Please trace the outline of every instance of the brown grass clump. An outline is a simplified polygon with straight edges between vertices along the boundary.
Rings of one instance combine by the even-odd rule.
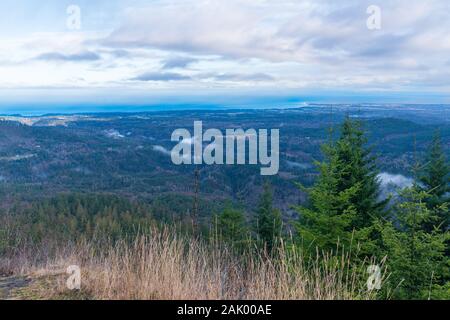
[[[129,299],[158,300],[204,299],[213,300],[228,299],[232,300],[241,299],[271,300],[286,299],[306,300],[313,299],[374,299],[373,293],[367,291],[366,284],[367,274],[363,273],[367,266],[351,266],[347,255],[318,254],[315,259],[305,259],[299,251],[281,244],[274,257],[264,254],[246,253],[236,254],[223,246],[211,245],[199,240],[181,238],[167,231],[154,231],[150,235],[140,236],[131,242],[121,241],[111,244],[100,246],[84,241],[76,244],[51,244],[46,249],[16,252],[14,256],[0,258],[0,271],[16,274],[27,274],[36,279],[45,279],[45,288],[40,284],[39,297],[62,299]],[[79,265],[82,273],[82,288],[78,293],[67,290],[65,268],[70,265]]]

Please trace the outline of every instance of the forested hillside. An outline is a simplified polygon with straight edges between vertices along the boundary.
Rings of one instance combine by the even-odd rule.
[[[361,119],[346,113],[332,125],[324,121],[311,127],[306,120],[295,132],[295,113],[277,111],[278,117],[270,120],[285,129],[282,144],[283,169],[279,176],[271,179],[260,177],[256,168],[200,167],[199,192],[195,193],[193,172],[190,168],[172,166],[164,154],[151,146],[165,144],[162,138],[145,136],[133,118],[124,117],[134,125],[130,135],[120,127],[121,119],[114,120],[114,134],[111,138],[111,122],[82,122],[66,127],[30,127],[10,121],[2,124],[3,134],[8,137],[2,144],[2,210],[0,216],[0,273],[19,273],[69,263],[82,264],[90,283],[81,293],[83,298],[183,298],[187,293],[186,288],[195,284],[197,298],[266,299],[450,299],[449,212],[450,172],[448,158],[449,129],[446,123],[432,126],[394,118]],[[397,185],[388,198],[379,174],[386,170],[411,177],[408,185]],[[159,124],[153,135],[169,130],[163,119],[156,122],[138,120],[142,127]],[[369,270],[379,270],[380,286],[368,287]],[[68,293],[55,282],[49,281],[56,295]],[[254,125],[269,121],[263,117],[252,120]],[[142,281],[147,289],[132,287]],[[127,270],[122,278],[117,278],[121,270]],[[226,126],[241,124],[230,120]],[[16,149],[11,150],[12,141],[16,143]],[[246,116],[239,121],[251,121]]]

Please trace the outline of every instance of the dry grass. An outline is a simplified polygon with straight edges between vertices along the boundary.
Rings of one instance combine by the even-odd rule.
[[[294,249],[286,250],[282,244],[276,258],[271,258],[266,255],[245,254],[237,255],[222,247],[209,245],[200,241],[182,239],[168,232],[154,232],[150,235],[140,236],[133,243],[119,242],[114,245],[103,246],[100,251],[98,246],[83,242],[74,245],[58,246],[30,252],[22,251],[9,258],[0,257],[0,270],[16,274],[27,274],[39,279],[46,278],[45,290],[42,285],[38,296],[47,298],[94,299],[214,299],[256,299],[261,300],[276,299],[370,299],[374,297],[365,288],[365,279],[361,278],[363,267],[350,269],[349,260],[345,255],[318,255],[316,259],[305,259]],[[82,290],[76,294],[67,290],[65,284],[67,276],[63,273],[68,265],[80,265],[82,272]]]

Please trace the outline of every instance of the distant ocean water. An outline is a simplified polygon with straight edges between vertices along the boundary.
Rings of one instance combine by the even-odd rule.
[[[268,99],[242,103],[238,102],[232,102],[225,104],[191,103],[143,105],[88,105],[66,106],[46,105],[42,104],[38,105],[20,105],[10,106],[0,105],[0,115],[8,115],[39,116],[51,114],[78,114],[101,113],[129,113],[150,112],[173,111],[200,110],[210,111],[221,110],[246,110],[282,109],[303,108],[307,107],[316,108],[324,107],[329,108],[331,103],[336,109],[350,110],[348,108],[355,108],[369,110],[383,110],[391,112],[395,111],[407,111],[418,114],[423,111],[428,114],[433,113],[445,120],[450,118],[450,104],[412,104],[390,103],[337,103],[327,102],[323,103],[313,102],[309,103],[295,100],[289,101],[276,101]]]
[[[195,110],[216,110],[239,109],[278,109],[295,108],[307,106],[307,104],[300,102],[290,102],[276,103],[270,102],[264,103],[258,102],[259,103],[236,104],[232,103],[224,105],[218,104],[171,104],[140,106],[121,106],[117,105],[99,106],[26,106],[4,107],[0,107],[0,115],[11,115],[34,116],[39,116],[47,114],[66,114],[89,113],[113,113],[128,112],[132,113],[145,112],[172,111]]]

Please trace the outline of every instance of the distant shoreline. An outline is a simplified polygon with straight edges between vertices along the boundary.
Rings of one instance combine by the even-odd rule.
[[[295,103],[288,104],[264,106],[266,105],[248,105],[236,106],[232,105],[228,106],[224,105],[203,105],[199,104],[183,105],[138,106],[97,106],[63,107],[60,108],[54,107],[43,108],[37,107],[0,108],[0,117],[22,117],[26,118],[41,117],[79,115],[118,115],[122,114],[126,115],[152,113],[179,112],[237,112],[264,111],[291,110],[309,108],[319,108],[321,107],[341,109],[363,108],[368,109],[383,109],[396,110],[401,108],[403,110],[411,108],[425,107],[428,109],[442,108],[447,109],[450,113],[450,104],[439,104],[435,103],[425,104],[421,103],[413,104],[409,103],[405,104],[397,103],[335,103]]]

